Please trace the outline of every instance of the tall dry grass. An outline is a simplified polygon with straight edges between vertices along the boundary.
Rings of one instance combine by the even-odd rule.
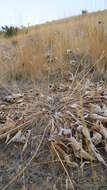
[[[10,72],[10,76],[18,78],[22,77],[26,77],[30,76],[32,79],[49,78],[50,75],[58,70],[60,71],[62,75],[66,68],[70,64],[66,54],[66,50],[69,49],[74,53],[78,55],[79,54],[90,55],[92,58],[92,62],[95,63],[97,59],[99,59],[103,52],[105,55],[103,60],[99,61],[96,68],[103,73],[105,70],[107,58],[106,51],[107,53],[107,26],[106,28],[107,11],[103,11],[95,13],[91,14],[88,14],[61,20],[34,27],[29,28],[28,32],[23,31],[17,36],[7,40],[7,42],[14,52],[14,61],[13,61],[11,65],[11,59],[13,59],[12,53],[10,51],[10,61],[8,58],[6,64],[4,64],[4,61],[0,60],[0,70],[3,73],[4,70]],[[5,56],[6,56],[9,46],[5,52]],[[3,55],[0,56],[3,58]],[[1,39],[4,40],[6,39]]]

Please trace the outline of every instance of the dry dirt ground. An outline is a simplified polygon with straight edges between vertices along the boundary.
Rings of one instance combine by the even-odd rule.
[[[64,92],[60,91],[59,93],[58,89],[50,90],[45,82],[43,82],[38,86],[31,83],[32,82],[25,81],[21,82],[16,82],[14,86],[14,89],[10,83],[8,88],[0,87],[0,112],[1,116],[0,123],[0,128],[4,128],[3,127],[8,115],[8,119],[12,119],[8,123],[13,121],[20,124],[27,123],[23,130],[24,130],[24,134],[31,132],[25,149],[23,152],[23,140],[18,142],[14,141],[10,141],[10,143],[6,143],[6,138],[1,138],[0,134],[0,189],[3,190],[5,189],[10,190],[44,190],[42,189],[51,190],[65,190],[72,189],[68,178],[59,160],[59,159],[52,160],[52,157],[50,153],[49,135],[49,129],[45,134],[41,145],[37,153],[30,163],[22,173],[18,176],[17,175],[20,173],[32,157],[36,152],[43,136],[46,125],[43,120],[43,116],[36,119],[35,110],[40,110],[40,105],[36,104],[37,102],[41,101],[44,95],[44,99],[48,97],[53,97],[56,93],[58,102],[58,94],[66,93],[67,89],[64,89]],[[87,162],[82,169],[78,167],[73,167],[65,166],[73,183],[75,190],[93,190],[97,189],[102,190],[107,190],[107,168],[97,161],[96,160],[92,166]],[[7,95],[11,95],[14,94],[20,93],[22,96],[15,99],[6,99]],[[98,147],[102,154],[105,160],[107,161],[107,155],[104,150],[104,147]],[[28,122],[31,118],[31,123]],[[18,177],[13,180],[16,176]],[[10,183],[7,187],[5,186]],[[43,86],[45,87],[43,90]],[[11,135],[11,137],[15,135]]]

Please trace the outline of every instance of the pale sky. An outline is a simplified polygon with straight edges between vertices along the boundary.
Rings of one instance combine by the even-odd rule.
[[[29,22],[31,26],[32,25],[42,23],[49,21],[58,19],[74,15],[77,15],[81,13],[81,10],[85,10],[84,9],[90,12],[96,11],[99,10],[107,9],[107,0],[0,0],[0,26],[9,25],[18,25],[16,26],[24,25],[28,25]]]

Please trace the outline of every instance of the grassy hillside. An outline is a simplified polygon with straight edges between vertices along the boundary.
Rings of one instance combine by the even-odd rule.
[[[17,36],[7,39],[1,37],[0,42],[1,40],[0,47],[1,51],[0,56],[0,71],[4,77],[4,70],[10,77],[12,76],[18,78],[30,75],[32,79],[39,78],[43,77],[48,78],[50,73],[55,72],[59,69],[63,76],[63,73],[65,70],[74,59],[77,58],[79,63],[81,61],[84,65],[92,63],[94,64],[101,74],[104,74],[106,68],[107,54],[106,56],[107,50],[107,26],[106,22],[107,18],[107,10],[99,12],[94,13],[86,14],[79,16],[72,17],[44,24],[22,30]]]

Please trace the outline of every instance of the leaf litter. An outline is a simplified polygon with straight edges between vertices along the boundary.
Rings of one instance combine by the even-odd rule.
[[[49,144],[50,148],[50,154],[53,159],[57,156],[56,151],[60,157],[64,162],[67,166],[81,168],[87,163],[95,162],[99,162],[107,168],[107,163],[105,158],[107,154],[107,89],[106,85],[97,83],[98,84],[93,83],[88,80],[82,86],[84,85],[84,88],[80,86],[75,90],[72,88],[70,82],[66,89],[66,85],[59,84],[59,88],[55,90],[49,89],[48,93],[38,93],[26,92],[23,94],[18,94],[4,97],[1,104],[3,109],[0,112],[3,113],[3,117],[4,118],[0,117],[0,123],[3,125],[0,128],[0,140],[5,140],[6,145],[17,143],[22,143],[23,145],[22,152],[24,152],[27,148],[30,136],[33,135],[32,132],[33,127],[38,127],[40,123],[36,122],[41,120],[41,126],[43,124],[44,128],[49,124],[47,140]],[[99,147],[104,147],[104,153],[100,152]]]

